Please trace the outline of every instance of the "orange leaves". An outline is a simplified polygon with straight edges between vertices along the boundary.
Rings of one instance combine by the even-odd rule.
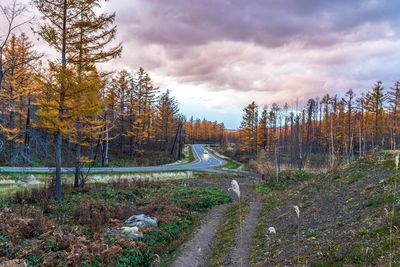
[[[223,123],[214,122],[208,121],[204,119],[202,120],[198,119],[194,121],[191,119],[190,121],[185,123],[185,131],[189,139],[189,142],[195,141],[196,142],[220,142],[224,141],[226,133],[225,132],[225,127]]]
[[[20,131],[18,127],[10,128],[4,127],[4,126],[0,124],[0,130],[4,136],[5,136],[8,141],[15,140],[16,140],[19,135]]]

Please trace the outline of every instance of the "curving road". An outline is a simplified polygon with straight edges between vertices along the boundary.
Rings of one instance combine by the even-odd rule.
[[[192,146],[193,154],[195,158],[194,162],[186,164],[166,165],[159,166],[139,167],[107,167],[91,168],[89,173],[113,173],[136,172],[149,172],[166,171],[189,170],[210,170],[215,167],[222,166],[226,163],[217,157],[209,151],[208,153],[203,153],[206,151],[204,145],[196,144]],[[15,173],[19,173],[23,172],[28,173],[53,173],[56,168],[36,167],[0,167],[0,172]],[[66,173],[74,172],[74,168],[63,168],[61,172]],[[83,167],[81,171],[85,172],[89,169]]]

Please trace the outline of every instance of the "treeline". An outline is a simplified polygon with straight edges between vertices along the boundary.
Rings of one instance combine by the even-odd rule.
[[[182,150],[182,146],[175,146],[177,136],[183,140],[184,119],[179,113],[179,106],[168,90],[163,92],[154,85],[148,73],[142,68],[133,73],[126,70],[108,73],[100,72],[97,64],[106,62],[121,55],[122,45],[114,42],[117,30],[114,24],[115,14],[99,14],[100,0],[36,0],[32,3],[39,11],[43,19],[42,23],[34,29],[35,33],[57,52],[59,56],[50,59],[46,62],[41,54],[37,53],[27,35],[13,33],[17,27],[30,22],[26,17],[26,7],[15,2],[9,6],[1,6],[1,14],[7,23],[5,32],[0,39],[0,164],[29,166],[54,164],[56,168],[55,187],[56,198],[61,199],[61,166],[66,163],[75,167],[75,186],[84,186],[85,176],[81,171],[82,164],[87,163],[90,167],[97,161],[103,166],[107,166],[111,158],[139,158],[146,151],[151,151],[154,164],[156,160],[154,152],[163,153],[167,158],[180,153],[174,152],[175,147]]]
[[[226,138],[225,127],[223,123],[219,123],[215,121],[214,122],[208,121],[205,119],[202,120],[191,117],[190,120],[185,123],[186,143],[195,143],[212,144],[217,143],[222,145],[226,143]]]
[[[245,108],[242,122],[239,132],[240,152],[254,154],[261,152],[268,155],[279,166],[284,158],[286,164],[294,165],[302,169],[311,156],[321,160],[326,159],[331,166],[340,161],[351,162],[356,157],[365,155],[371,151],[379,149],[399,149],[400,141],[400,82],[396,82],[388,91],[383,88],[382,82],[378,81],[372,89],[358,96],[350,89],[343,97],[326,95],[321,98],[310,98],[303,110],[294,110],[286,104],[282,106],[276,104],[260,109],[254,101]]]

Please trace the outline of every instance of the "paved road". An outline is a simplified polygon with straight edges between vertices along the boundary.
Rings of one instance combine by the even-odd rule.
[[[225,161],[222,160],[215,156],[212,152],[204,153],[206,151],[204,145],[196,144],[192,146],[193,154],[195,158],[194,162],[186,164],[172,165],[153,166],[145,167],[119,167],[111,168],[113,167],[101,168],[91,168],[90,171],[92,173],[100,173],[104,172],[109,173],[137,172],[146,172],[165,171],[188,170],[209,170],[215,167],[221,166],[225,164]],[[53,168],[49,168],[41,167],[37,168],[25,167],[0,167],[0,172],[17,173],[23,172],[32,173],[51,173],[56,170]],[[62,171],[64,173],[74,172],[74,168],[63,168]],[[84,167],[82,170],[84,172],[88,170]]]

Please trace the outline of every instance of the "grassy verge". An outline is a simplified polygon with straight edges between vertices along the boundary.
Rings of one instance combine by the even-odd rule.
[[[187,145],[189,146],[186,146],[183,153],[184,155],[183,159],[182,159],[171,164],[169,165],[183,165],[191,163],[195,161],[196,160],[193,153],[192,145]]]
[[[230,207],[227,210],[224,216],[224,221],[218,229],[217,232],[216,237],[211,247],[212,254],[210,260],[210,266],[224,266],[228,264],[226,261],[232,249],[235,247],[236,235],[240,230],[240,221],[243,222],[248,212],[249,203],[248,199],[244,201],[232,203]]]
[[[217,169],[226,169],[233,170],[237,169],[242,165],[237,162],[231,159],[225,159],[223,160],[227,163],[226,164],[220,167],[215,168]]]
[[[210,149],[211,148],[206,147],[207,150],[212,153],[212,154],[220,159],[225,161],[226,163],[222,166],[217,167],[214,169],[227,169],[231,170],[238,169],[241,165],[240,163],[230,158],[226,157],[222,157],[219,153],[214,150]]]
[[[191,233],[200,213],[217,205],[230,202],[230,197],[220,189],[206,188],[191,188],[168,182],[156,182],[134,181],[132,182],[114,182],[110,184],[90,184],[83,190],[76,190],[68,185],[64,186],[64,198],[62,202],[54,202],[50,191],[44,188],[28,190],[18,193],[13,197],[0,198],[0,261],[15,259],[24,259],[29,266],[56,265],[90,266],[151,266],[154,260],[160,257],[162,262],[168,260],[169,256]],[[107,234],[108,229],[114,229],[122,226],[125,219],[136,213],[143,213],[156,217],[159,222],[159,227],[145,230],[143,240],[135,241],[116,239]]]
[[[190,163],[195,161],[195,158],[193,152],[192,145],[189,145],[188,152],[188,162],[186,163]]]

